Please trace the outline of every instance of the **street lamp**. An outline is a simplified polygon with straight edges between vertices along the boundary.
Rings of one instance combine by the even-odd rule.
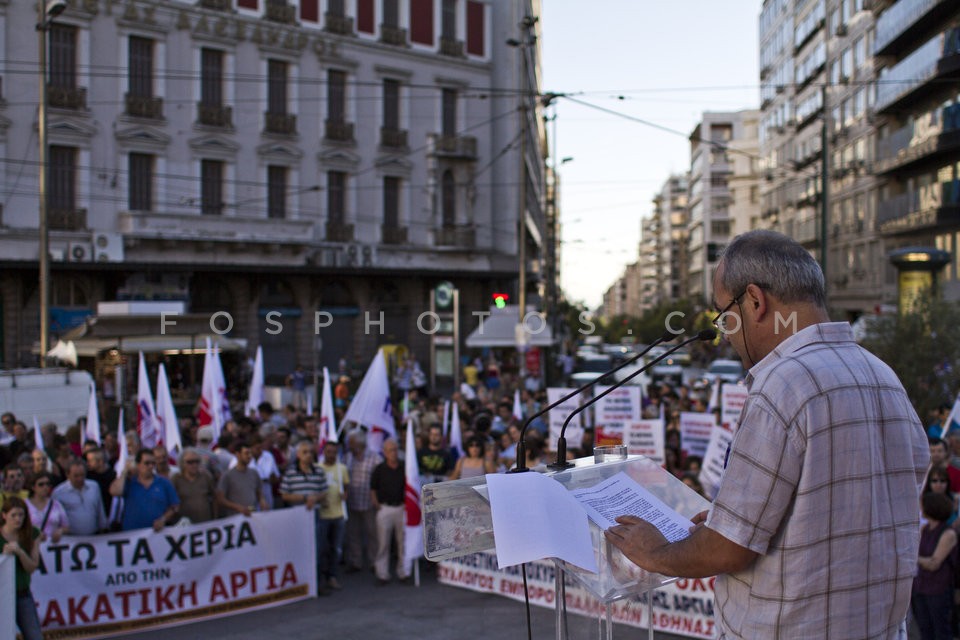
[[[39,15],[36,29],[38,33],[39,47],[40,90],[38,112],[39,178],[39,207],[38,224],[39,246],[38,267],[39,275],[40,337],[40,368],[46,367],[46,355],[49,349],[49,326],[50,274],[48,214],[47,199],[47,89],[46,84],[47,68],[47,40],[46,35],[54,19],[67,8],[66,0],[48,0],[38,4]]]

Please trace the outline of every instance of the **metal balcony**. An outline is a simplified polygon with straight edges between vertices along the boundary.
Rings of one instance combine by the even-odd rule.
[[[909,41],[932,25],[942,20],[952,10],[953,0],[899,0],[883,12],[877,20],[873,55],[882,56],[897,54],[902,48],[909,46]]]
[[[381,35],[380,40],[382,43],[399,46],[407,46],[407,30],[394,26],[384,24],[380,24],[380,31]]]
[[[264,113],[265,121],[264,133],[291,135],[296,133],[296,115],[283,113],[272,113],[268,111]]]
[[[464,45],[463,41],[453,39],[441,36],[439,54],[454,57],[464,57]]]
[[[327,12],[324,15],[324,30],[330,33],[345,35],[354,35],[354,18],[333,13]]]
[[[86,89],[73,87],[60,87],[47,84],[47,101],[49,107],[76,110],[86,109]]]
[[[200,0],[199,7],[221,11],[227,11],[232,9],[232,0]]]
[[[407,237],[407,228],[385,224],[381,226],[381,236],[383,244],[396,245],[406,244],[408,242]]]
[[[893,132],[878,142],[877,148],[876,171],[881,174],[900,169],[912,164],[939,156],[943,154],[960,150],[960,105],[950,105],[928,118],[916,119],[909,124]]]
[[[893,67],[882,70],[877,82],[877,93],[875,103],[875,114],[894,113],[909,103],[919,102],[928,96],[941,91],[943,85],[939,80],[955,79],[960,76],[960,26],[938,34],[912,52]]]
[[[474,248],[476,239],[475,228],[472,226],[445,226],[435,230],[435,245],[463,248]]]
[[[408,132],[404,130],[385,127],[380,127],[380,145],[389,148],[406,148],[408,145]]]
[[[354,142],[354,124],[342,121],[325,120],[324,133],[325,139],[329,141],[346,142]]]
[[[199,124],[220,127],[232,127],[232,108],[221,105],[210,105],[197,102],[198,115],[197,120]]]
[[[284,3],[276,3],[266,2],[264,14],[264,18],[271,21],[286,24],[296,24],[296,7],[288,5]]]
[[[163,117],[163,99],[158,97],[139,96],[128,93],[125,96],[126,114],[130,116],[153,119],[159,119]]]
[[[892,235],[911,232],[941,225],[955,225],[960,215],[960,179],[950,182],[933,184],[919,190],[909,191],[883,200],[878,204],[877,217],[879,229],[882,234]]]
[[[354,225],[336,221],[327,221],[325,227],[326,240],[330,242],[352,242],[354,239]]]
[[[50,208],[47,212],[47,221],[49,230],[64,231],[82,231],[87,229],[87,209],[78,209]]]
[[[476,160],[477,156],[477,141],[475,137],[471,136],[453,136],[438,134],[431,134],[433,145],[433,153],[438,156],[453,158],[472,160]]]

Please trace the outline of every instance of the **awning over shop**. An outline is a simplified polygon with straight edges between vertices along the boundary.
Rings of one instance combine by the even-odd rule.
[[[209,316],[201,314],[167,315],[167,325],[162,325],[160,316],[91,316],[81,325],[60,336],[60,341],[64,343],[72,342],[78,357],[93,357],[104,351],[113,349],[127,353],[160,353],[189,355],[204,352],[207,337],[223,351],[246,350],[247,341],[217,334],[210,329]],[[33,353],[39,353],[39,343],[34,345]]]
[[[499,309],[491,307],[489,316],[485,316],[482,321],[466,339],[466,347],[471,348],[517,348],[516,327],[519,321],[519,315],[518,307],[514,305]],[[553,344],[552,331],[543,318],[530,316],[527,321],[526,346],[547,347]]]

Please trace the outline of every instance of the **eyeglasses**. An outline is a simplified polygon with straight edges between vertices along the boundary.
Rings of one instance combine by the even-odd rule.
[[[736,305],[742,297],[746,294],[747,290],[745,288],[743,291],[732,299],[729,304],[724,307],[711,322],[716,329],[721,332],[726,330],[727,321],[727,314],[735,303]]]

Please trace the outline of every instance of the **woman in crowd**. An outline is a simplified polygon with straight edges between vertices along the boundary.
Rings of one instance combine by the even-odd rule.
[[[947,523],[952,525],[957,517],[957,497],[950,489],[950,484],[948,470],[943,466],[934,466],[929,472],[921,495],[931,492],[946,495],[953,506],[952,511]]]
[[[923,493],[921,500],[922,513],[926,521],[921,530],[918,564],[918,570],[913,582],[911,602],[911,610],[920,632],[921,640],[953,640],[950,618],[953,605],[954,575],[954,561],[956,557],[957,534],[947,522],[953,511],[953,503],[945,494],[932,492]]]
[[[60,538],[70,530],[67,515],[61,504],[51,496],[54,483],[52,474],[45,471],[33,475],[29,487],[30,493],[27,503],[30,519],[40,531],[40,542],[50,539],[53,543],[59,542]]]
[[[486,455],[486,450],[484,440],[478,436],[471,436],[466,443],[466,455],[458,459],[454,469],[449,477],[450,480],[474,477],[497,472],[496,461]]]
[[[2,554],[15,557],[16,608],[15,616],[17,625],[24,640],[42,640],[43,635],[33,596],[30,589],[30,575],[39,565],[39,545],[37,541],[40,533],[31,523],[24,500],[14,497],[7,497],[0,509],[0,534],[2,534]]]

